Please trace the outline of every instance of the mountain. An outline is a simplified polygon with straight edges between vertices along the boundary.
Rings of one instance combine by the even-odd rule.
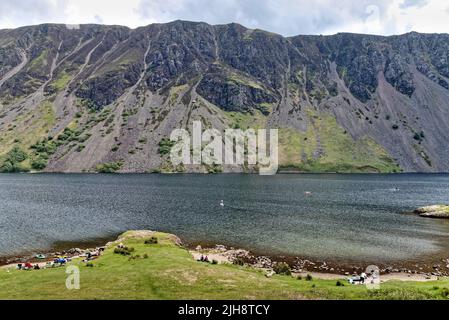
[[[237,24],[217,25],[180,21],[165,24],[155,24],[135,29],[119,26],[82,25],[78,28],[50,24],[0,31],[0,169],[4,171],[33,170],[51,172],[174,172],[251,171],[255,169],[244,166],[240,168],[171,166],[168,154],[171,146],[167,139],[174,128],[191,128],[194,120],[201,120],[204,127],[224,128],[279,128],[281,170],[327,172],[449,172],[449,35],[409,33],[404,35],[387,37],[356,34],[339,34],[331,36],[297,36],[288,38],[261,30],[251,30]]]

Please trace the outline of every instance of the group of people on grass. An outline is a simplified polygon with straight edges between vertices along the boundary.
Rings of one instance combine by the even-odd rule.
[[[210,261],[208,257],[208,256],[201,255],[200,259],[197,261],[202,262],[204,262],[209,263]]]
[[[42,267],[38,264],[33,264],[29,262],[23,263],[19,263],[16,268],[19,270],[39,270],[43,268],[51,268],[64,266],[69,262],[71,261],[71,258],[65,257],[57,257],[52,261],[47,262],[44,267],[43,265]],[[84,262],[88,262],[95,259],[100,256],[102,251],[104,251],[104,248],[100,248],[96,250],[91,252],[88,252],[80,256],[82,256],[86,258],[82,261]]]
[[[58,267],[66,265],[66,263],[70,261],[70,259],[66,257],[57,257],[51,262],[47,262],[45,266],[46,267],[41,267],[40,264],[33,264],[29,262],[17,264],[17,269],[19,270],[23,270],[27,271],[32,270],[39,270],[43,268],[49,268]]]

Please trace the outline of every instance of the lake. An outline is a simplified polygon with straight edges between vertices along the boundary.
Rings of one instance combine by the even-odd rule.
[[[109,175],[87,174],[0,174],[0,256],[6,256],[49,249],[55,246],[72,242],[77,244],[102,239],[112,238],[129,229],[147,229],[174,233],[187,243],[225,244],[265,253],[347,261],[381,261],[420,260],[427,256],[449,251],[449,221],[427,219],[401,213],[430,204],[449,203],[449,175],[404,174],[400,175],[338,175],[334,174],[261,176],[253,175]],[[225,207],[219,206],[222,199]]]

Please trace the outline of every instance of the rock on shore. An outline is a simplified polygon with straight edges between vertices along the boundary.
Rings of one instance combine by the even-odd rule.
[[[414,212],[419,215],[423,217],[448,219],[449,217],[449,205],[432,205],[434,206],[429,206],[416,209]]]

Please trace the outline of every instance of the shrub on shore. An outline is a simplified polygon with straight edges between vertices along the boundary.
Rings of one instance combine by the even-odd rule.
[[[291,269],[289,265],[287,263],[283,262],[278,262],[280,263],[276,263],[273,267],[273,271],[277,274],[284,275],[291,275]]]
[[[241,258],[238,257],[234,259],[233,262],[234,265],[243,266],[245,265],[245,261]]]
[[[26,172],[30,170],[21,164],[28,159],[28,154],[19,147],[15,146],[4,156],[1,162],[0,167],[0,172],[10,173],[21,172]]]
[[[97,164],[96,171],[99,173],[114,173],[120,170],[123,165],[123,163],[121,162],[114,162],[112,163],[106,163],[98,165]]]

